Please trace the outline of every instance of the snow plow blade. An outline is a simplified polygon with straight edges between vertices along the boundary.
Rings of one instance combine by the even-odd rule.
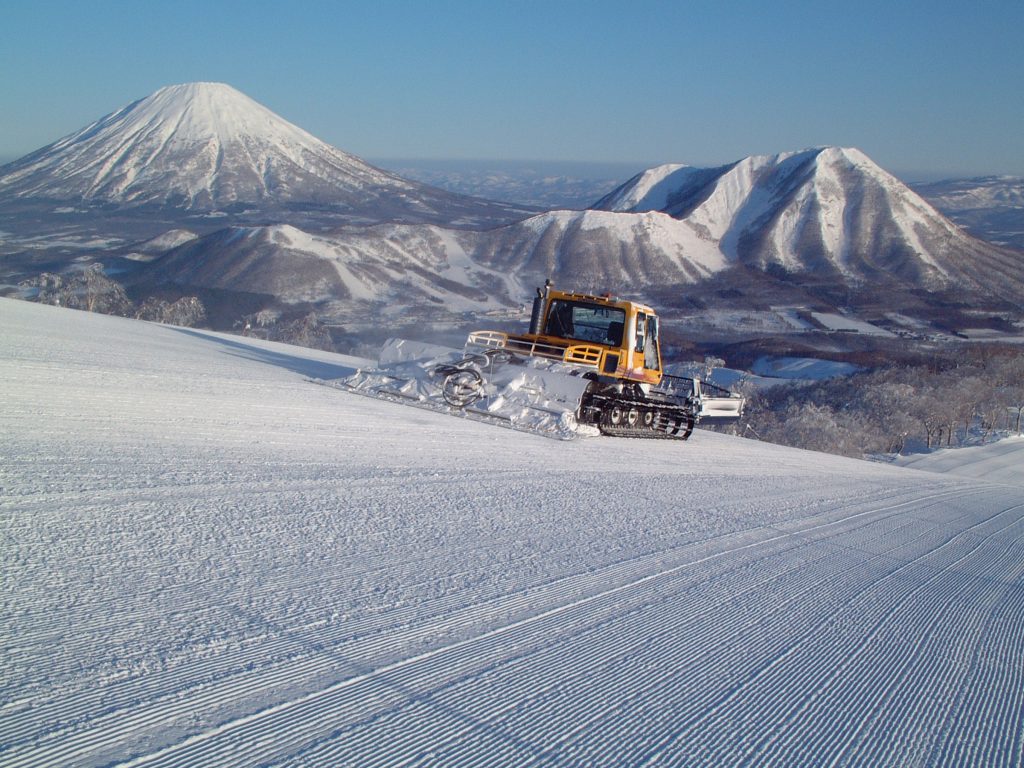
[[[694,379],[692,383],[693,392],[700,404],[699,415],[702,419],[737,420],[742,416],[745,398],[708,382]]]
[[[376,368],[360,369],[350,377],[318,383],[381,399],[498,425],[562,440],[597,434],[597,429],[577,423],[576,416],[590,381],[572,372],[571,368],[549,360],[517,356],[501,350],[489,350],[485,353],[469,352],[421,342],[392,338],[383,345]]]

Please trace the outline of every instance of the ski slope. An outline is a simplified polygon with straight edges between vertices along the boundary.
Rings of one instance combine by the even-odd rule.
[[[316,351],[0,299],[0,535],[2,539],[0,765],[13,766],[425,766],[1022,765],[1024,755],[1024,487],[831,457],[701,431],[684,443],[596,438],[565,443],[348,394],[307,381],[346,375],[358,361]]]
[[[930,453],[901,456],[896,460],[898,465],[927,471],[946,473],[988,482],[1012,484],[1024,486],[1024,437],[1012,436],[994,443],[960,448],[941,449]]]

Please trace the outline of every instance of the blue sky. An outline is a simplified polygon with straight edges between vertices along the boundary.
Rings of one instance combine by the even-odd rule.
[[[912,177],[1005,173],[1024,176],[1024,2],[828,2],[646,1],[393,2],[149,1],[7,0],[0,13],[0,158],[11,159],[49,143],[164,85],[200,80],[226,82],[331,144],[365,158],[437,158],[710,164],[821,145],[857,146],[887,169]]]

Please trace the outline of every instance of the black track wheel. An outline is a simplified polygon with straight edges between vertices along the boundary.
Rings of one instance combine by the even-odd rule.
[[[676,428],[674,436],[679,439],[684,440],[688,439],[692,433],[695,423],[695,419],[691,416],[688,415],[683,417],[680,423]]]

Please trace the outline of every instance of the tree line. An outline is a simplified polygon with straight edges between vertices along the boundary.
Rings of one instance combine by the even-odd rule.
[[[1020,434],[1024,412],[1024,353],[1010,347],[960,345],[954,357],[945,357],[926,364],[886,367],[801,386],[779,386],[750,392],[745,419],[739,430],[763,440],[808,449],[853,456],[910,451],[963,445],[970,440],[987,440],[994,432],[1004,430]]]
[[[194,296],[185,296],[173,301],[150,297],[138,304],[132,301],[121,284],[105,275],[102,263],[92,263],[83,269],[66,274],[44,273],[22,282],[19,286],[28,291],[32,301],[104,314],[115,315],[187,327],[201,326],[206,320],[206,310],[200,299]]]
[[[201,327],[207,324],[207,311],[202,301],[197,296],[185,296],[172,300],[151,296],[134,303],[122,285],[106,275],[101,263],[93,263],[82,269],[62,274],[44,273],[19,283],[30,299],[37,302],[104,314],[108,314],[185,327]],[[243,335],[332,351],[334,347],[329,330],[313,312],[300,312],[288,317],[278,310],[265,309],[251,315],[246,315],[235,323],[235,331]]]

